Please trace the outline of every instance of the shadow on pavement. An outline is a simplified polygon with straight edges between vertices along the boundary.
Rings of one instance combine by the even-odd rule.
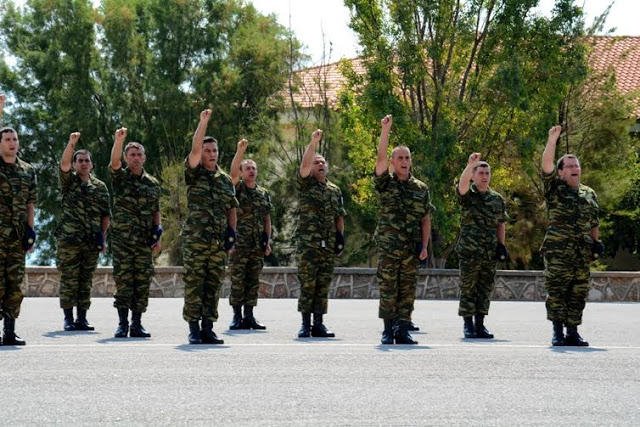
[[[581,353],[602,352],[606,352],[609,350],[595,347],[589,347],[567,346],[550,346],[549,349],[554,352],[559,353]]]
[[[229,349],[230,346],[222,344],[182,344],[176,346],[175,349],[186,352],[196,352],[216,350],[223,349]]]
[[[392,344],[387,345],[379,344],[375,348],[379,351],[385,352],[396,351],[400,351],[421,350],[430,349],[430,347],[425,345]]]
[[[326,343],[337,342],[341,342],[344,341],[340,338],[317,338],[313,337],[307,338],[299,338],[297,337],[292,339],[293,342],[304,343]]]
[[[72,336],[85,335],[98,335],[101,333],[97,331],[68,331],[61,330],[57,331],[52,331],[42,334],[43,337],[52,338],[56,338]]]

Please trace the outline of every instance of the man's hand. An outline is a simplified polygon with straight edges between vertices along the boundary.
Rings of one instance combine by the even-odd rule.
[[[344,250],[345,244],[345,240],[344,236],[340,231],[336,230],[336,241],[335,245],[334,252],[336,255],[340,256]]]
[[[69,139],[68,144],[75,148],[76,145],[80,138],[81,134],[82,133],[76,132],[72,133],[71,132]]]
[[[212,111],[209,109],[204,109],[200,114],[200,122],[203,123],[207,123],[209,120],[212,114]]]
[[[316,147],[322,139],[323,131],[319,129],[318,129],[312,133],[311,143]]]
[[[244,153],[246,150],[248,146],[248,140],[243,138],[239,141],[238,142],[237,147],[237,151],[240,153]]]
[[[509,260],[509,254],[507,249],[505,245],[499,242],[497,244],[496,250],[496,254],[495,259],[500,262],[505,262]]]
[[[548,136],[549,136],[548,141],[549,141],[556,143],[562,131],[562,127],[561,125],[557,125],[552,127],[549,131]]]
[[[123,143],[126,138],[127,134],[127,128],[123,128],[125,127],[117,129],[117,130],[115,134],[115,141],[119,143]]]
[[[36,233],[33,227],[28,227],[25,233],[25,234],[23,242],[23,246],[26,252],[31,252],[35,243],[36,239]]]
[[[598,240],[594,240],[591,250],[592,252],[592,260],[595,261],[599,259],[603,256],[605,248],[602,242]]]
[[[236,232],[233,228],[228,225],[227,226],[224,233],[224,241],[223,245],[226,252],[230,252],[235,246],[237,242],[237,237]]]
[[[481,154],[479,153],[472,153],[469,157],[468,161],[468,165],[476,166],[475,165],[476,163],[481,160]]]
[[[382,131],[388,134],[390,132],[392,125],[392,115],[389,114],[384,117],[381,121]]]

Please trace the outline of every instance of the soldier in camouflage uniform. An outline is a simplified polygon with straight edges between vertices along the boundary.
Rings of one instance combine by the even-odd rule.
[[[494,286],[494,278],[498,259],[505,262],[508,255],[505,245],[505,223],[507,219],[505,204],[503,197],[489,187],[491,176],[490,164],[480,161],[480,153],[474,153],[470,155],[468,163],[461,176],[457,189],[458,198],[461,206],[461,225],[460,236],[456,248],[459,260],[461,278],[459,314],[464,320],[464,337],[490,339],[494,336],[484,327],[484,317],[489,314],[490,296]]]
[[[580,183],[581,172],[580,163],[576,156],[569,154],[562,156],[554,167],[556,144],[562,130],[561,126],[555,126],[549,130],[549,137],[542,158],[542,178],[549,222],[541,250],[544,256],[545,268],[544,274],[545,280],[547,319],[553,322],[552,346],[589,346],[579,334],[577,328],[582,323],[582,314],[589,289],[589,269],[590,260],[600,257],[604,251],[604,247],[598,239],[599,224],[598,213],[598,204],[595,192],[590,188]],[[562,327],[566,325],[566,338]]]
[[[378,249],[378,258],[377,281],[380,291],[379,317],[385,322],[381,340],[382,344],[412,344],[418,344],[410,335],[411,316],[414,306],[419,260],[427,259],[427,249],[431,231],[431,214],[434,208],[430,201],[430,195],[427,185],[411,175],[410,168],[412,163],[410,150],[404,146],[395,147],[392,152],[391,163],[393,173],[389,173],[388,148],[388,141],[392,123],[392,117],[388,115],[381,120],[382,127],[374,176],[375,189],[379,194],[381,205],[375,238]]]
[[[336,256],[341,254],[344,248],[344,218],[346,214],[340,189],[326,178],[328,167],[324,157],[315,153],[322,138],[322,131],[318,129],[313,132],[310,144],[306,148],[299,170],[297,186],[299,195],[297,240],[298,266],[298,279],[300,283],[300,293],[298,301],[298,310],[302,316],[302,325],[297,337],[335,337],[334,333],[328,330],[323,323],[323,315],[327,313],[328,297]],[[314,317],[311,327],[311,313]]]
[[[188,339],[190,344],[223,344],[223,340],[218,338],[213,329],[213,324],[218,318],[218,306],[220,290],[224,276],[226,253],[234,248],[236,241],[236,208],[238,204],[231,178],[218,167],[218,143],[214,138],[204,135],[212,112],[208,109],[201,112],[199,124],[193,138],[191,151],[185,162],[185,176],[187,188],[188,214],[182,232],[184,267],[185,299],[183,318],[188,322],[190,331]]]
[[[20,288],[25,273],[25,253],[31,251],[36,237],[34,229],[34,208],[36,200],[36,174],[32,166],[17,157],[19,142],[17,133],[13,128],[3,127],[0,132],[0,261],[2,268],[0,275],[0,317],[4,319],[4,336],[0,341],[1,345],[25,345],[25,341],[15,334],[15,320],[19,315],[23,295]],[[2,118],[5,96],[0,94],[0,116]]]
[[[60,286],[60,305],[64,313],[64,331],[85,330],[94,330],[87,320],[86,315],[91,303],[90,296],[93,274],[97,264],[99,253],[106,250],[106,234],[111,213],[109,195],[106,185],[91,174],[93,167],[90,153],[86,150],[80,150],[73,152],[81,134],[76,132],[71,134],[61,159],[59,179],[62,193],[62,219],[56,230],[57,245],[56,262],[61,275]],[[77,318],[74,323],[73,306],[77,306]]]
[[[239,204],[237,211],[238,243],[236,248],[230,256],[230,268],[231,290],[229,301],[235,314],[229,329],[254,329],[263,330],[267,328],[257,321],[253,314],[253,308],[257,305],[260,273],[263,266],[263,257],[268,256],[271,252],[269,241],[271,234],[271,221],[270,212],[272,208],[269,192],[264,188],[258,185],[256,181],[258,173],[257,164],[252,160],[243,158],[248,142],[245,138],[238,142],[237,150],[231,165],[231,177]],[[244,304],[244,319],[240,312]]]
[[[154,271],[152,253],[161,251],[161,220],[159,208],[159,198],[162,191],[158,181],[143,169],[146,158],[144,146],[136,142],[129,142],[124,149],[124,157],[127,164],[126,168],[122,167],[123,144],[127,134],[127,128],[120,128],[116,132],[111,154],[110,171],[114,198],[111,246],[113,254],[113,268],[116,287],[114,306],[118,310],[119,324],[114,334],[115,338],[125,338],[128,332],[131,337],[151,337],[150,333],[141,325],[141,315],[147,310],[150,285]],[[128,317],[129,309],[132,313],[130,331]]]

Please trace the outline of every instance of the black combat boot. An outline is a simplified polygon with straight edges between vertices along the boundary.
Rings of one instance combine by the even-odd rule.
[[[314,313],[313,324],[311,331],[311,337],[321,337],[326,338],[331,337],[335,337],[335,333],[327,329],[323,323],[323,313]]]
[[[132,311],[132,320],[130,329],[129,333],[130,337],[146,338],[151,337],[151,334],[142,326],[141,321],[141,317],[142,313]]]
[[[489,332],[484,325],[484,315],[476,315],[475,318],[475,328],[476,338],[483,339],[493,339],[494,335]]]
[[[567,326],[567,332],[565,340],[565,346],[589,346],[589,343],[583,340],[579,334],[576,326]]]
[[[563,323],[560,321],[553,321],[553,327],[552,346],[565,346],[566,344],[563,328]]]
[[[302,324],[300,329],[298,333],[298,337],[301,338],[307,338],[311,336],[311,313],[301,313],[302,317]]]
[[[242,317],[242,306],[240,305],[234,305],[233,307],[233,311],[234,313],[232,321],[229,327],[230,330],[235,330],[246,329],[243,324]]]
[[[418,342],[414,340],[410,334],[409,335],[408,324],[410,322],[404,321],[398,321],[394,327],[394,336],[396,344],[408,344],[412,345],[414,344],[418,344]]]
[[[85,331],[93,331],[95,330],[94,326],[89,323],[86,318],[86,316],[87,310],[85,309],[77,308],[77,318],[75,322],[75,326],[76,330]]]
[[[224,344],[224,340],[218,338],[213,329],[213,321],[210,319],[202,319],[202,331],[201,329],[202,342],[204,344]]]
[[[464,322],[463,332],[464,334],[464,338],[469,339],[473,339],[477,338],[475,326],[474,325],[472,316],[468,316],[463,318]]]
[[[201,344],[203,343],[201,335],[200,326],[198,320],[194,320],[196,321],[190,321],[189,324],[189,332],[190,330],[188,337],[189,344],[198,345],[196,344]]]
[[[382,332],[381,343],[385,345],[389,345],[394,344],[393,328],[394,322],[392,319],[383,319],[384,321],[384,331]]]
[[[421,329],[412,322],[409,322],[408,325],[408,331],[418,331]]]
[[[128,317],[129,310],[126,308],[118,308],[117,310],[119,319],[119,323],[114,335],[115,338],[126,338],[128,334],[129,330],[129,326]]]
[[[266,326],[258,322],[255,318],[253,312],[253,306],[248,305],[244,305],[244,312],[243,325],[245,329],[266,330]]]
[[[65,331],[75,331],[76,329],[73,316],[73,308],[68,308],[70,309],[63,309],[64,317],[64,322],[63,327]]]
[[[27,345],[25,341],[15,334],[15,319],[11,319],[4,317],[4,329],[3,346]]]

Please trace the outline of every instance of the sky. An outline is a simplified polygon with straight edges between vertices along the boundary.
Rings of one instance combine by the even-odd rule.
[[[326,58],[325,62],[334,62],[344,57],[351,58],[358,55],[357,37],[348,26],[350,18],[350,12],[344,5],[343,0],[252,0],[253,5],[263,14],[275,14],[280,24],[289,28],[289,19],[291,19],[291,26],[296,36],[306,47],[306,53],[311,55],[311,65],[317,65],[322,62],[323,45]],[[612,34],[621,35],[640,35],[640,26],[638,22],[640,15],[640,0],[576,0],[576,4],[583,7],[586,14],[586,21],[587,25],[591,24],[594,18],[602,13],[610,3],[614,3],[605,26],[606,30],[614,27],[618,29]],[[543,14],[549,14],[554,4],[554,0],[540,0],[539,12]],[[329,43],[331,43],[331,56],[329,57]]]

